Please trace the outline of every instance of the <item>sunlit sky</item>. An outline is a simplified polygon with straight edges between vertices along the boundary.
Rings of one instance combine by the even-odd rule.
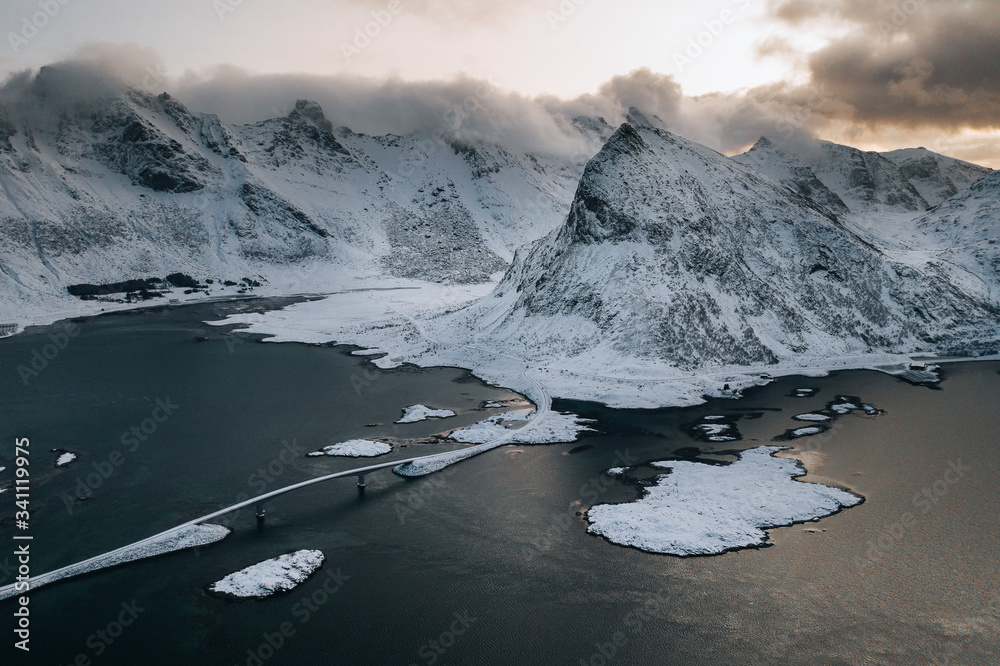
[[[743,92],[769,84],[809,84],[808,54],[837,46],[854,32],[874,29],[875,22],[891,15],[892,4],[879,0],[866,4],[882,6],[881,13],[859,19],[856,0],[707,0],[688,2],[653,0],[511,0],[505,3],[464,0],[235,0],[51,0],[58,9],[31,38],[11,41],[11,33],[23,36],[33,32],[24,25],[40,12],[39,0],[4,0],[0,13],[1,34],[7,36],[0,45],[0,72],[6,74],[59,61],[96,42],[132,43],[151,48],[162,58],[166,75],[175,79],[194,74],[207,78],[215,65],[228,64],[256,73],[352,74],[373,77],[395,76],[417,81],[447,79],[461,73],[492,81],[501,88],[529,95],[555,95],[566,99],[593,92],[612,77],[643,67],[675,78],[686,96]],[[1000,167],[1000,157],[983,144],[996,143],[996,126],[965,128],[952,117],[944,134],[931,123],[858,131],[846,129],[842,117],[837,128],[827,128],[825,137],[879,149],[915,145],[946,145]],[[907,30],[925,29],[934,16],[906,18],[896,41],[909,37]],[[376,36],[355,41],[367,26]],[[923,0],[935,8],[938,0]],[[981,3],[953,2],[955,6]]]
[[[133,42],[154,48],[165,60],[168,72],[175,75],[227,62],[253,71],[272,73],[299,72],[318,74],[341,72],[378,76],[397,74],[408,79],[444,79],[461,72],[499,82],[504,87],[529,94],[551,94],[568,97],[591,92],[610,77],[644,66],[666,74],[674,74],[689,94],[743,88],[782,78],[789,69],[781,62],[757,62],[750,54],[761,37],[765,3],[753,0],[688,2],[586,0],[577,6],[573,2],[507,3],[507,9],[477,10],[467,16],[447,10],[419,10],[413,0],[400,0],[398,14],[389,13],[387,2],[238,0],[172,0],[168,2],[138,2],[134,0],[72,0],[17,53],[5,43],[2,64],[6,71],[40,66],[69,56],[82,46],[96,41]],[[354,46],[358,34],[379,10],[393,19],[360,52],[345,54],[343,44]],[[692,64],[676,65],[674,53],[685,55],[689,40],[713,26],[719,33]],[[5,28],[38,11],[37,0],[5,0],[2,15]],[[722,11],[731,12],[729,25],[721,23]]]

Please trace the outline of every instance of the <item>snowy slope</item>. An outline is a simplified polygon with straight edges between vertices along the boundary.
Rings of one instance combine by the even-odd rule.
[[[944,280],[933,279],[895,262],[851,233],[825,209],[721,155],[662,130],[624,124],[587,167],[566,223],[516,260],[493,294],[467,311],[479,335],[522,354],[543,344],[565,355],[661,359],[683,369],[723,365],[761,365],[808,354],[825,355],[926,349],[996,340],[997,319],[979,301]]]
[[[746,153],[733,157],[737,162],[754,169],[787,186],[802,195],[828,208],[835,213],[850,213],[847,205],[819,179],[810,167],[799,163],[792,157],[783,152],[769,139],[763,137]]]
[[[930,206],[935,206],[969,188],[974,182],[990,173],[992,169],[935,153],[924,148],[910,148],[881,153],[896,164],[902,174],[915,188]]]
[[[913,263],[921,266],[924,270],[935,269],[968,292],[1000,308],[1000,172],[995,171],[976,182],[967,190],[946,201],[918,218],[915,223],[918,239],[914,244]]]
[[[929,204],[895,162],[876,152],[867,152],[848,146],[822,141],[811,143],[784,143],[778,146],[770,140],[763,138],[747,152],[734,158],[738,162],[755,169],[830,208],[835,212],[845,212],[841,205],[851,212],[859,214],[877,212],[917,212],[929,209]]]
[[[506,267],[518,246],[536,239],[560,224],[587,158],[511,153],[500,145],[463,143],[420,136],[366,136],[333,127],[317,104],[300,100],[289,115],[246,126],[226,126],[213,115],[193,113],[167,95],[154,96],[138,90],[95,85],[94,93],[82,99],[55,94],[65,73],[44,67],[18,102],[0,108],[0,322],[31,320],[31,313],[82,305],[66,294],[66,286],[79,283],[104,283],[183,272],[201,280],[259,280],[276,293],[328,291],[354,279],[398,278],[453,283],[483,282]],[[600,127],[595,122],[580,134],[600,140]]]
[[[531,394],[540,382],[553,397],[594,400],[613,406],[652,407],[697,404],[704,395],[733,395],[748,386],[766,383],[771,375],[823,374],[831,369],[899,364],[915,353],[995,353],[1000,338],[1000,311],[990,289],[972,288],[972,270],[978,279],[996,282],[985,270],[970,266],[970,273],[949,273],[929,260],[931,243],[961,246],[966,236],[981,244],[985,260],[996,261],[995,247],[984,234],[997,227],[993,176],[928,214],[922,224],[935,232],[914,234],[913,213],[868,214],[882,221],[887,215],[900,222],[898,238],[883,238],[870,235],[880,224],[858,225],[861,216],[837,214],[771,178],[705,147],[651,126],[622,125],[587,166],[564,224],[528,248],[519,251],[503,279],[492,292],[457,309],[427,310],[425,295],[406,292],[341,297],[295,305],[281,312],[230,317],[225,323],[246,323],[254,333],[271,334],[278,340],[350,343],[381,350],[387,355],[374,361],[381,368],[407,362],[472,368],[481,378]],[[368,301],[367,315],[343,315],[360,307],[355,301]],[[954,206],[959,220],[937,214]]]

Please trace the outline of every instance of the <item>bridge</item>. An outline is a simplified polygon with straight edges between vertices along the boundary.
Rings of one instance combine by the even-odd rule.
[[[142,540],[68,566],[28,578],[31,591],[57,581],[134,561],[219,541],[224,535],[200,540],[187,538],[201,526],[224,515],[253,506],[258,520],[265,520],[265,503],[286,494],[321,483],[342,478],[357,477],[359,492],[364,491],[366,475],[383,469],[396,468],[399,475],[405,477],[423,476],[512,441],[520,434],[535,429],[551,412],[551,397],[541,383],[529,374],[530,366],[524,359],[469,345],[453,345],[501,356],[529,366],[522,372],[530,387],[526,394],[535,402],[536,412],[533,418],[521,428],[512,430],[486,443],[452,451],[365,466],[313,478],[257,496],[191,520]],[[430,337],[421,323],[410,315],[400,312],[392,305],[369,296],[408,319],[422,337],[435,344],[449,344]],[[26,593],[12,584],[0,587],[0,601]]]
[[[254,507],[258,522],[265,519],[265,503],[278,497],[308,487],[337,479],[356,477],[359,492],[364,491],[366,475],[386,469],[399,467],[398,473],[405,477],[421,476],[435,472],[460,461],[510,442],[519,434],[536,427],[550,413],[551,399],[542,386],[526,370],[523,375],[531,382],[538,393],[536,398],[537,410],[535,416],[522,428],[514,429],[486,443],[452,451],[375,464],[320,476],[265,493],[188,521],[142,540],[68,566],[29,578],[30,590],[19,590],[14,583],[0,587],[0,601],[32,591],[57,581],[142,559],[215,542],[223,537],[193,542],[189,537],[198,527],[224,515],[249,507]]]

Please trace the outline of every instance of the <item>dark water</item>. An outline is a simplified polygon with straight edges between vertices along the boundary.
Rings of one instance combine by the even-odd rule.
[[[79,658],[95,664],[498,664],[997,663],[1000,659],[998,392],[1000,363],[950,365],[942,390],[932,391],[869,372],[842,373],[824,379],[783,379],[744,398],[683,410],[611,410],[584,403],[555,404],[598,419],[601,433],[567,445],[501,448],[428,478],[407,481],[384,472],[371,476],[363,499],[349,480],[314,487],[275,501],[262,528],[247,511],[231,517],[234,533],[223,542],[59,583],[33,593],[31,658],[12,650],[12,602],[0,603],[3,663],[68,664]],[[80,334],[25,386],[16,369],[48,341],[49,328],[0,341],[4,390],[0,402],[0,482],[11,480],[14,437],[31,437],[33,455],[32,566],[38,573],[133,541],[249,495],[333,470],[358,466],[358,461],[280,456],[286,441],[311,450],[343,439],[368,436],[425,437],[442,429],[443,422],[393,426],[403,407],[419,402],[460,412],[447,427],[466,425],[495,412],[478,410],[482,401],[517,397],[505,390],[487,387],[457,369],[377,371],[339,348],[242,343],[199,322],[243,305],[217,304],[109,316],[80,322]],[[587,535],[580,513],[591,503],[630,500],[638,490],[601,475],[624,455],[637,460],[666,459],[677,449],[728,450],[758,446],[795,425],[792,414],[819,409],[836,394],[855,394],[887,411],[883,417],[844,416],[825,434],[792,442],[816,479],[864,494],[865,504],[815,523],[771,531],[774,547],[707,558],[680,559],[625,549]],[[231,603],[205,595],[204,586],[241,567],[299,548],[321,549],[328,558],[322,571],[290,594],[258,602]],[[705,414],[733,413],[732,409],[758,411],[738,422],[743,441],[711,447],[686,435],[681,427]],[[179,407],[131,451],[121,437],[168,399]],[[61,473],[51,468],[55,447],[80,453],[80,460]],[[0,524],[0,566],[11,561],[13,526]],[[415,444],[391,454],[399,458],[446,449],[446,445]],[[813,398],[786,397],[797,385],[821,389]],[[68,504],[91,476],[92,500]],[[13,515],[11,492],[0,495],[0,517]],[[119,463],[106,479],[95,475],[112,458]]]

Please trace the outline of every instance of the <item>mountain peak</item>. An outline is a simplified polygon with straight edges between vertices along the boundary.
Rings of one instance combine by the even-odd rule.
[[[667,128],[663,120],[656,115],[648,116],[636,107],[630,107],[626,116],[626,121],[639,127],[645,127],[657,129],[666,130]]]
[[[302,99],[296,101],[294,109],[289,113],[288,118],[292,120],[304,119],[332,131],[332,123],[326,118],[321,106],[318,102]]]
[[[768,138],[762,135],[757,141],[750,149],[750,151],[759,150],[777,150],[775,144]]]

